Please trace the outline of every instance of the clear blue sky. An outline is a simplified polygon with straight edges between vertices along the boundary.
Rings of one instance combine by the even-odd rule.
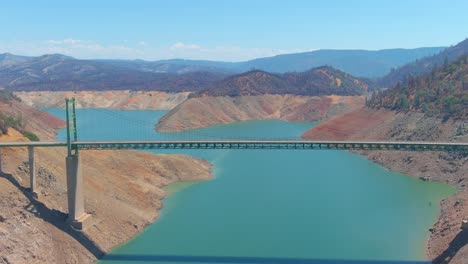
[[[16,0],[12,1],[2,1],[0,11],[0,53],[7,52],[28,55],[37,55],[47,53],[63,53],[80,58],[138,58],[150,60],[173,58],[203,59],[236,61],[277,54],[322,49],[367,49],[408,48],[452,45],[468,37],[468,0],[462,0],[307,0],[290,0],[286,1],[272,0],[190,0],[106,1],[102,0],[58,1],[35,0],[31,1]]]

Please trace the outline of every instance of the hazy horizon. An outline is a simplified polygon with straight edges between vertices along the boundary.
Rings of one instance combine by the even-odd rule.
[[[448,45],[444,46],[423,47],[411,48],[393,48],[373,50],[361,49],[321,49],[301,52],[293,53],[283,53],[270,56],[262,57],[258,57],[246,60],[240,61],[234,61],[210,59],[197,59],[179,58],[177,57],[168,59],[152,60],[148,60],[139,58],[131,59],[107,58],[81,58],[70,55],[59,53],[47,53],[35,55],[31,55],[17,54],[11,52],[5,51],[0,52],[0,55],[5,54],[10,54],[15,56],[32,57],[36,57],[48,55],[59,55],[71,57],[75,59],[84,60],[119,60],[126,61],[124,60],[133,61],[145,61],[149,62],[156,61],[171,61],[175,60],[188,61],[205,61],[222,62],[231,63],[244,62],[259,59],[279,56],[284,55],[305,53],[319,51],[365,51],[376,52],[390,50],[412,50],[421,49],[442,48],[446,48],[452,45]]]
[[[464,25],[468,24],[468,18],[463,11],[468,9],[468,2],[459,0],[448,3],[437,1],[361,1],[357,2],[335,0],[327,1],[294,1],[287,4],[262,0],[250,1],[223,2],[206,0],[194,2],[174,1],[143,1],[132,2],[82,1],[74,3],[55,0],[46,5],[36,2],[18,1],[3,3],[0,22],[2,33],[0,37],[0,53],[8,52],[14,54],[30,56],[59,53],[81,59],[140,59],[149,61],[171,59],[210,60],[236,62],[277,55],[312,51],[322,49],[349,50],[377,50],[399,48],[437,47],[454,45],[468,36]]]

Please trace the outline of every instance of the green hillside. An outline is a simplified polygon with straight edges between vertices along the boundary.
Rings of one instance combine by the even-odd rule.
[[[398,84],[393,88],[380,92],[374,93],[371,99],[366,103],[370,107],[382,107],[402,111],[414,111],[423,112],[430,116],[438,116],[446,118],[459,118],[466,119],[468,106],[468,55],[464,55],[452,63],[447,63],[429,73],[416,77],[411,76],[402,84]]]

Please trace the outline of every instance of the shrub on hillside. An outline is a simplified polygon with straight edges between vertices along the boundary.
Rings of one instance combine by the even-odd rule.
[[[24,131],[23,133],[23,137],[24,136],[30,140],[33,141],[40,141],[39,137],[35,134],[31,132],[28,131]]]

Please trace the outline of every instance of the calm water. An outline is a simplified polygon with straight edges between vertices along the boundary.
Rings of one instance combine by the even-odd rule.
[[[360,156],[343,151],[245,150],[219,150],[193,151],[164,151],[164,153],[183,153],[207,159],[213,164],[214,179],[206,182],[178,184],[169,187],[172,193],[165,201],[161,217],[136,238],[107,255],[101,263],[306,263],[310,260],[330,259],[343,260],[424,260],[424,251],[428,230],[435,221],[439,211],[439,201],[455,191],[446,184],[425,182],[386,170]],[[113,111],[93,109],[78,110],[79,138],[85,140],[187,138],[240,137],[297,138],[314,123],[288,123],[280,121],[257,121],[218,126],[185,133],[169,134],[154,133],[154,124],[163,115],[164,111]],[[62,115],[61,111],[55,110],[51,113]],[[59,136],[62,140],[65,136],[62,130]]]

